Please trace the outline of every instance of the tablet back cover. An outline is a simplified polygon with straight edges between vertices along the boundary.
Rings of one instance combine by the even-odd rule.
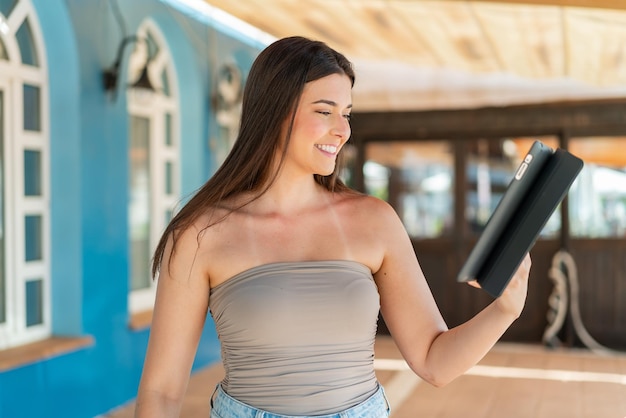
[[[459,281],[468,281],[467,271],[472,271],[471,275],[487,293],[494,297],[499,297],[519,266],[525,255],[532,248],[545,224],[564,197],[583,166],[583,161],[562,149],[558,149],[550,154],[536,175],[522,183],[525,187],[519,188],[515,182],[511,183],[510,187],[516,186],[517,190],[511,189],[511,194],[516,196],[510,205],[499,204],[491,217],[496,220],[501,217],[507,221],[500,220],[497,228],[492,228],[488,234],[486,228],[474,249],[478,254],[469,258],[458,277]],[[510,194],[508,188],[502,200]]]
[[[535,141],[518,167],[503,196],[488,221],[479,239],[472,250],[457,277],[457,281],[468,281],[475,280],[486,259],[515,213],[519,205],[534,183],[546,162],[553,153],[553,149],[539,141]]]

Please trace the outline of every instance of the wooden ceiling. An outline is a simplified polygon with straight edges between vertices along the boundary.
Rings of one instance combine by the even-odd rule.
[[[362,95],[361,103],[365,108],[382,107],[390,109],[452,108],[525,103],[591,97],[613,97],[626,95],[626,0],[504,0],[500,1],[422,0],[204,0],[210,5],[221,9],[275,37],[301,35],[324,41],[354,60],[357,73],[356,96]]]

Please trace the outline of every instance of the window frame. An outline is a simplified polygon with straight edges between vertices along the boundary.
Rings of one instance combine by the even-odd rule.
[[[0,350],[41,340],[50,336],[52,331],[51,316],[51,279],[50,174],[49,97],[45,46],[38,18],[30,0],[19,0],[8,17],[3,17],[10,29],[8,33],[0,34],[10,59],[0,61],[0,87],[4,92],[3,114],[4,166],[5,189],[4,195],[5,249],[5,271],[6,321],[0,325]],[[24,153],[27,149],[41,152],[41,194],[36,196],[25,196]],[[28,214],[42,217],[41,241],[42,259],[25,261],[25,218]],[[38,86],[40,94],[40,129],[36,131],[24,130],[24,104],[23,89],[26,84]],[[26,327],[27,312],[25,285],[31,279],[42,280],[41,323]],[[28,20],[35,48],[37,67],[22,64],[20,50],[15,35],[25,20]]]
[[[150,251],[154,250],[166,225],[165,213],[169,211],[173,214],[181,194],[181,163],[178,92],[174,68],[166,40],[157,25],[150,20],[146,20],[137,31],[137,37],[143,39],[149,34],[152,41],[156,42],[157,52],[150,62],[149,73],[150,79],[157,88],[157,93],[151,93],[149,99],[131,90],[127,91],[128,117],[141,117],[149,120],[149,174],[150,223],[149,236]],[[148,288],[131,290],[132,254],[130,250],[131,240],[128,236],[129,252],[129,273],[128,284],[129,288],[128,303],[130,314],[152,310],[156,294],[156,280],[152,280]],[[141,41],[136,43],[136,47],[130,57],[128,67],[128,83],[135,81],[146,62],[146,54],[145,43]],[[173,163],[171,183],[173,191],[169,195],[165,193],[166,183],[166,163]],[[171,144],[166,144],[166,134],[165,130],[167,114],[170,118]],[[164,70],[167,76],[169,94],[163,93],[161,75]]]

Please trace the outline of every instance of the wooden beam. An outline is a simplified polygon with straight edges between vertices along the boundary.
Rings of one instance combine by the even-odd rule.
[[[505,3],[518,4],[553,6],[572,7],[596,8],[603,9],[611,9],[626,10],[626,1],[622,0],[478,0],[477,2]],[[467,2],[467,0],[448,0],[451,1],[460,1]]]
[[[571,136],[626,135],[626,99],[548,103],[474,109],[422,111],[364,112],[354,112],[352,122],[352,137],[356,143],[372,141],[404,141],[432,139],[456,139],[497,138],[522,136],[558,135],[565,131]]]

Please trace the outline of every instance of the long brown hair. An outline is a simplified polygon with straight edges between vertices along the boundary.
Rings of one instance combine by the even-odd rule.
[[[277,174],[274,161],[280,149],[282,127],[285,121],[290,118],[279,167],[282,163],[285,151],[289,142],[296,108],[305,84],[332,74],[345,74],[350,78],[353,86],[355,77],[351,63],[340,53],[321,42],[299,37],[288,37],[276,41],[263,50],[254,61],[247,79],[242,100],[242,109],[239,133],[233,147],[223,163],[215,173],[175,215],[166,228],[156,248],[152,262],[152,275],[156,276],[160,268],[168,238],[172,234],[175,246],[177,236],[208,210],[218,208],[223,200],[241,193],[250,192],[257,198],[267,190]],[[345,191],[349,189],[339,178],[343,151],[339,152],[334,172],[328,176],[314,175],[315,181],[330,191]]]

